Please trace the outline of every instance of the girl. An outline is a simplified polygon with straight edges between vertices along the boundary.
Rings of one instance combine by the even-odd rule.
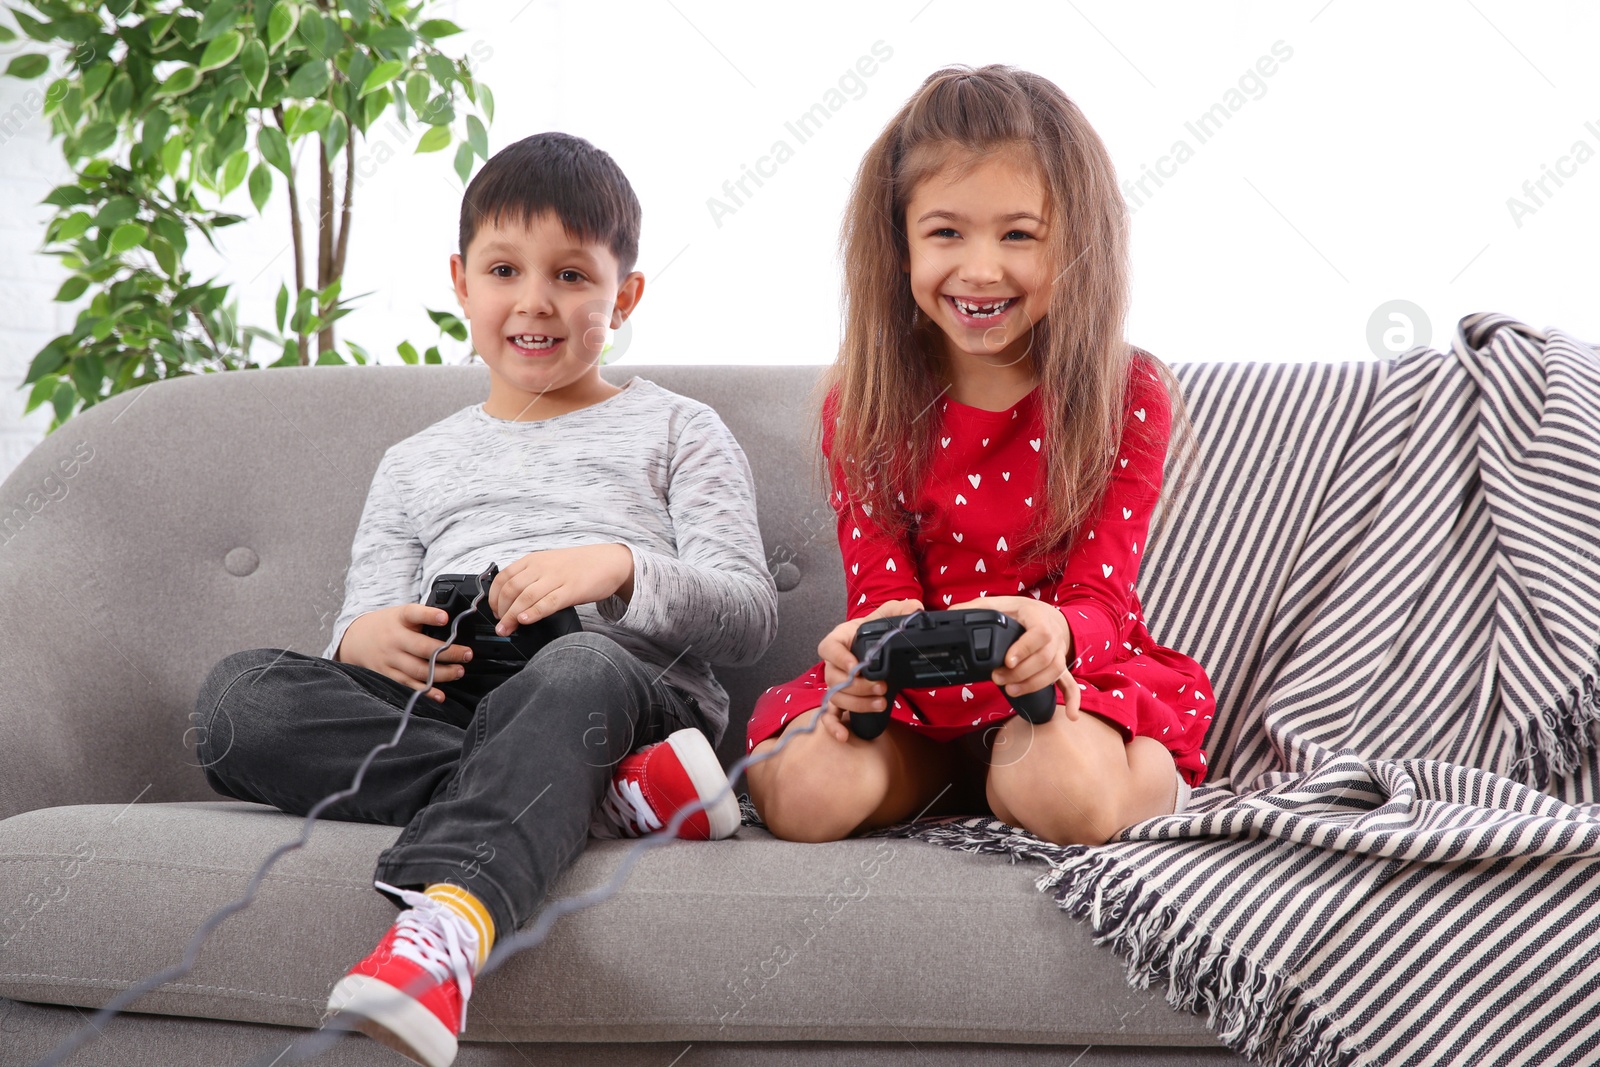
[[[820,663],[798,679],[765,691],[746,728],[749,751],[783,751],[746,769],[752,801],[774,835],[798,841],[833,840],[923,815],[985,812],[1055,843],[1101,844],[1135,822],[1179,809],[1206,772],[1201,745],[1215,708],[1209,679],[1194,659],[1156,643],[1145,628],[1135,584],[1173,423],[1191,438],[1177,379],[1161,361],[1121,338],[1128,292],[1126,209],[1105,147],[1075,105],[1050,81],[1008,66],[948,67],[930,76],[870,148],[859,170],[843,225],[847,321],[840,357],[821,381],[821,447],[846,571],[847,619],[819,643]],[[1003,610],[1025,629],[990,681],[906,691],[895,699],[884,734],[868,742],[849,732],[849,713],[885,710],[886,684],[858,678],[823,704],[823,694],[857,665],[850,644],[865,619],[967,607]],[[999,687],[1014,695],[1056,686],[1056,714],[1038,727],[1012,712]]]

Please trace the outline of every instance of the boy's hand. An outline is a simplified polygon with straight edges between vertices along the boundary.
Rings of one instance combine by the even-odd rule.
[[[366,667],[417,690],[427,689],[425,697],[443,703],[443,691],[427,687],[430,656],[445,643],[420,632],[424,625],[449,625],[449,616],[444,610],[418,603],[398,605],[361,614],[347,628],[334,658]],[[451,645],[440,652],[434,666],[434,683],[458,680],[466,673],[464,665],[470,658],[470,650],[461,645]]]
[[[530,624],[561,609],[604,599],[615,593],[631,600],[633,577],[633,553],[624,544],[611,543],[538,551],[527,554],[498,572],[488,593],[489,608],[498,620],[497,633],[504,635],[514,632],[518,625]]]
[[[988,609],[1000,611],[1016,620],[1025,631],[1006,652],[1005,666],[992,671],[991,680],[1012,697],[1033,692],[1064,680],[1062,684],[1076,687],[1076,681],[1070,677],[1067,664],[1072,654],[1072,634],[1061,611],[1032,598],[1011,596],[978,598],[951,606],[948,610],[969,609]],[[1063,699],[1059,693],[1057,703],[1065,705],[1068,719],[1077,720],[1080,714],[1077,699]]]
[[[837,626],[819,643],[818,652],[824,663],[825,682],[829,688],[843,680],[858,662],[850,649],[862,622],[885,617],[905,615],[924,609],[922,603],[915,599],[887,601],[867,616],[847,621]],[[842,741],[848,740],[848,731],[843,714],[854,710],[867,713],[885,711],[888,706],[886,697],[887,685],[885,681],[873,681],[859,676],[831,698],[830,706],[837,714],[822,716],[820,727]]]

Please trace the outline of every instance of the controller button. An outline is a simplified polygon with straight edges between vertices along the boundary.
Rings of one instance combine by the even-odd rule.
[[[993,631],[991,627],[985,626],[973,631],[973,653],[978,660],[985,661],[989,659],[992,649],[992,641]]]

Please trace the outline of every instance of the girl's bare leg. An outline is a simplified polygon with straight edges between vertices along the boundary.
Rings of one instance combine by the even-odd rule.
[[[746,767],[745,773],[752,802],[773,835],[789,840],[813,842],[837,840],[915,817],[983,811],[982,778],[952,743],[933,742],[902,723],[891,720],[882,734],[869,742],[851,734],[841,742],[822,729],[801,733],[822,711],[817,708],[790,721],[783,732],[754,746],[753,755],[771,751],[788,735],[794,735],[777,755]]]
[[[986,784],[987,800],[996,817],[1056,844],[1103,844],[1137,821],[1173,812],[1177,793],[1175,763],[1167,748],[1151,737],[1135,737],[1125,745],[1119,731],[1106,720],[1087,712],[1072,720],[1060,704],[1053,719],[1036,726],[1019,716],[1009,719],[994,741]]]

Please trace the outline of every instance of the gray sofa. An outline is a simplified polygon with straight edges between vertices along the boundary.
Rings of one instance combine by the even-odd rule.
[[[262,857],[300,832],[301,819],[213,794],[195,761],[191,718],[200,681],[225,654],[263,645],[321,653],[339,609],[350,544],[372,472],[387,445],[488,394],[486,367],[290,368],[184,377],[118,396],[74,418],[38,446],[0,487],[0,594],[6,638],[0,645],[0,1064],[36,1063],[118,991],[178,961],[204,917],[241,895]],[[458,1064],[682,1065],[723,1064],[1216,1064],[1245,1062],[1221,1047],[1201,1017],[1169,1009],[1160,990],[1129,987],[1120,961],[1032,885],[1045,868],[899,838],[791,844],[749,824],[723,842],[674,842],[646,853],[615,897],[560,919],[544,942],[485,977],[472,999]],[[227,919],[202,947],[191,971],[143,997],[67,1061],[73,1064],[269,1064],[320,1019],[330,986],[373,946],[396,912],[371,886],[373,861],[398,828],[321,821],[307,846],[276,864],[251,907]],[[725,767],[744,755],[744,723],[757,691],[814,663],[818,638],[843,616],[843,585],[830,511],[812,490],[806,405],[819,367],[617,367],[604,371],[616,383],[635,373],[715,406],[747,451],[757,483],[761,526],[780,591],[780,635],[760,664],[718,672],[732,699],[732,721],[719,749]],[[564,898],[603,885],[635,842],[594,841],[551,893]],[[1240,625],[1201,650],[1219,696],[1240,684],[1255,636]],[[327,1064],[401,1064],[393,1052],[352,1034],[316,1061]],[[1154,631],[1162,636],[1159,552],[1172,536],[1151,545],[1140,587]],[[1252,498],[1269,501],[1287,469],[1259,473]],[[1192,399],[1204,437],[1204,395]]]

